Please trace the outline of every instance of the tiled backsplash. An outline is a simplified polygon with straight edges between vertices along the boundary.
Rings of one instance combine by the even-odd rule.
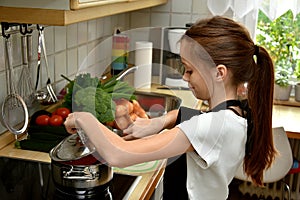
[[[56,93],[65,86],[66,82],[60,75],[63,74],[73,78],[76,74],[88,55],[95,60],[92,61],[88,60],[87,62],[90,66],[94,62],[107,62],[101,59],[101,53],[96,55],[91,55],[97,45],[103,40],[111,35],[116,27],[122,30],[127,30],[142,27],[180,26],[185,26],[186,23],[194,22],[198,18],[211,16],[206,6],[206,0],[169,0],[168,4],[148,9],[140,10],[133,12],[116,15],[78,23],[65,26],[45,26],[45,36],[49,67],[51,76],[51,81],[55,83]],[[10,36],[13,46],[13,64],[16,76],[16,83],[19,78],[21,70],[21,45],[20,32]],[[0,91],[0,102],[2,102],[7,94],[6,89],[4,46],[4,39],[0,39],[0,83],[3,87]],[[33,42],[33,61],[30,69],[33,83],[35,83],[37,66],[37,43],[38,33],[36,29],[32,32]],[[44,59],[42,59],[41,73],[39,85],[39,89],[45,87],[47,78],[44,64]],[[4,127],[0,124],[0,132],[5,131]],[[109,48],[105,51],[109,52]]]

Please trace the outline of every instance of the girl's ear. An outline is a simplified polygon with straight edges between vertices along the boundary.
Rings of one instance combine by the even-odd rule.
[[[228,71],[226,66],[221,64],[217,66],[216,69],[216,77],[217,79],[215,80],[220,81],[224,81],[225,77],[226,78]]]

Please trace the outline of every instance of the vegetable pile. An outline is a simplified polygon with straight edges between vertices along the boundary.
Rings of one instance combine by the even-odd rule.
[[[134,94],[135,89],[125,82],[118,80],[116,76],[103,83],[97,77],[92,77],[89,73],[85,74],[78,74],[73,81],[64,76],[62,77],[69,81],[66,87],[67,92],[64,98],[64,106],[72,110],[72,112],[77,111],[84,111],[92,113],[101,123],[104,123],[114,121],[115,118],[116,106],[115,100],[122,99],[129,100],[127,101],[133,100],[136,98]]]
[[[68,108],[63,107],[59,107],[52,113],[44,110],[40,110],[34,113],[31,118],[29,126],[27,132],[27,138],[22,140],[15,141],[15,147],[20,149],[31,150],[35,151],[48,152],[60,142],[69,135],[65,129],[63,125],[64,120],[70,112]]]

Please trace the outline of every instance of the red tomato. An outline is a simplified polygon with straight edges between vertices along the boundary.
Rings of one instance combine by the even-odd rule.
[[[60,108],[58,108],[55,112],[54,111],[55,115],[60,115],[63,119],[68,118],[66,117],[70,114],[70,110],[68,108],[62,107]]]
[[[52,126],[61,126],[63,124],[63,120],[62,116],[58,115],[52,115],[49,120],[49,124]]]
[[[50,123],[49,122],[50,117],[47,115],[39,115],[35,120],[35,122],[37,125],[46,126]]]

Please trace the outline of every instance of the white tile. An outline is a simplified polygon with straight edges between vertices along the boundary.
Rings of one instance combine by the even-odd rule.
[[[112,50],[111,52],[112,46],[112,37],[109,37],[99,43],[95,48],[95,54],[96,62],[100,62],[104,60],[109,58],[110,60],[112,56]]]
[[[66,60],[67,56],[66,58],[66,51],[63,51],[55,55],[55,81],[61,80],[62,79],[61,74],[65,75],[67,74],[66,71],[66,62],[67,64]]]
[[[78,42],[78,30],[77,32],[78,24],[76,23],[74,24],[68,25],[67,28],[67,48],[71,48],[77,46]]]
[[[75,74],[76,74],[78,67],[77,69],[78,63],[77,48],[74,48],[67,50],[67,75],[69,76]]]
[[[100,18],[96,20],[96,37],[99,38],[103,37],[104,33],[104,19],[102,18]]]
[[[48,55],[53,54],[55,49],[54,42],[54,27],[52,26],[48,26],[44,28],[44,34],[45,40],[46,52]]]
[[[150,17],[151,17],[150,13],[142,13],[138,12],[135,12],[131,13],[131,28],[148,27],[150,26]]]
[[[55,39],[55,52],[57,52],[62,51],[66,49],[67,40],[66,33],[66,27],[64,26],[56,26],[54,27]]]
[[[151,27],[161,27],[170,26],[170,14],[168,13],[151,13]]]
[[[95,65],[96,61],[97,63],[96,50],[96,44],[98,43],[94,42],[90,42],[92,43],[89,43],[87,48],[88,50],[87,61],[87,65],[90,66]]]
[[[192,12],[195,13],[203,15],[210,14],[210,12],[207,6],[207,0],[193,0]]]
[[[197,22],[200,18],[201,20],[202,16],[198,14],[193,14],[192,17],[191,23],[194,23]]]
[[[186,23],[192,22],[191,21],[191,15],[189,14],[172,14],[171,17],[171,26],[174,26],[185,27]]]
[[[89,20],[88,23],[88,41],[92,41],[96,39],[97,35],[96,33],[97,29],[97,24],[96,22],[98,21],[94,20]]]
[[[79,74],[80,72],[84,72],[86,70],[87,66],[87,45],[83,45],[79,47],[78,48],[78,70]]]
[[[117,23],[116,21],[115,26],[119,27],[121,31],[121,32],[128,29],[130,25],[130,15],[128,13],[124,13],[124,14],[117,15],[116,17]]]
[[[110,17],[111,19],[110,23],[111,23],[110,25],[112,29],[112,33],[111,31],[110,35],[114,34],[114,33],[116,29],[117,28],[121,29],[122,32],[122,28],[123,28],[121,24],[119,24],[119,20],[118,16],[120,15],[114,15]]]
[[[78,43],[79,45],[82,44],[86,43],[88,41],[87,26],[87,22],[86,21],[78,23],[78,29],[77,27],[78,35]]]
[[[205,14],[196,14],[192,16],[192,18],[191,22],[194,23],[198,21],[199,20],[212,17],[213,15],[211,13],[207,13]]]
[[[151,8],[151,11],[168,12],[172,11],[171,10],[171,2],[173,2],[169,0],[167,3],[162,5]]]
[[[104,36],[112,35],[113,31],[113,27],[111,25],[111,16],[107,16],[109,17],[104,17]]]
[[[172,0],[172,4],[171,11],[174,12],[191,13],[192,9],[192,0]]]

